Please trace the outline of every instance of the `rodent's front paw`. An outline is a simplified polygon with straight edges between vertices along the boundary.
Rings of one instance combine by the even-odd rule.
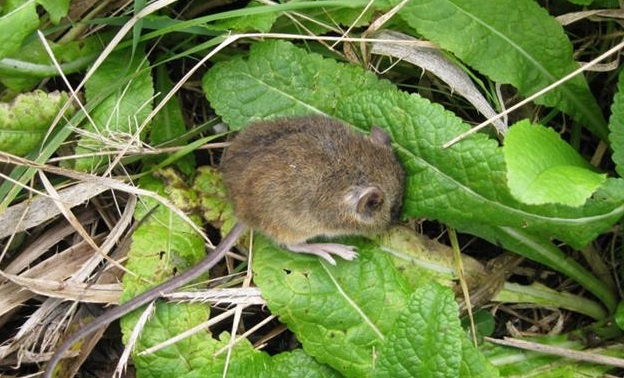
[[[310,244],[306,243],[301,244],[287,245],[286,247],[292,252],[312,254],[321,257],[333,265],[336,265],[336,262],[332,255],[336,255],[346,260],[350,261],[357,257],[357,252],[355,247],[336,243],[314,243]]]

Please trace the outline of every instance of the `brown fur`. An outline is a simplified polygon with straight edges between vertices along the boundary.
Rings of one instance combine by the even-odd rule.
[[[368,234],[381,232],[398,217],[402,202],[404,182],[404,172],[391,149],[387,135],[380,129],[374,129],[370,137],[351,129],[344,124],[324,116],[307,116],[254,123],[237,135],[225,153],[222,166],[225,183],[239,219],[248,226],[264,233],[282,245],[301,243],[316,236],[332,236],[350,234]]]

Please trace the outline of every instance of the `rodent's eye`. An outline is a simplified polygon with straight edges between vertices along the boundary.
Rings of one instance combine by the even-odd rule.
[[[383,198],[374,197],[376,198],[371,198],[367,201],[366,206],[370,211],[374,211],[381,207],[381,206],[383,203]]]
[[[379,189],[375,187],[371,187],[364,191],[363,195],[360,198],[357,205],[357,212],[362,215],[367,216],[372,216],[377,210],[381,208],[384,202],[384,198],[383,194]]]

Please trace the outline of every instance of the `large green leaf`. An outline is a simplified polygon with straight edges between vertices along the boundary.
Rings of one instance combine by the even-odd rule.
[[[506,135],[503,149],[507,168],[507,175],[509,188],[514,197],[525,203],[532,204],[556,203],[572,206],[581,206],[606,179],[606,175],[599,173],[553,130],[537,125],[531,125],[529,121],[523,121],[513,126]]]
[[[420,288],[413,293],[406,307],[398,318],[393,329],[388,335],[380,353],[375,377],[407,378],[412,377],[462,377],[485,376],[492,378],[498,376],[497,371],[489,365],[468,340],[458,318],[458,308],[451,290],[437,284],[429,284]]]
[[[499,83],[512,84],[525,97],[533,94],[578,68],[572,56],[572,44],[566,36],[560,24],[533,0],[503,0],[491,1],[469,0],[412,0],[406,4],[400,13],[401,17],[421,34],[457,56],[467,64]],[[573,117],[603,140],[607,140],[607,127],[602,113],[583,76],[578,76],[537,99],[537,103],[557,108]]]
[[[615,169],[621,177],[624,177],[624,71],[621,71],[619,76],[618,87],[618,91],[614,98],[611,108],[612,114],[609,121],[609,127],[611,132],[609,137],[613,151],[612,158],[616,165]]]
[[[268,43],[254,44],[250,60],[239,58],[215,65],[203,78],[203,87],[210,104],[232,129],[237,130],[256,120],[313,113],[333,114],[339,99],[370,87],[391,89],[392,85],[388,82],[379,80],[371,73],[354,66],[342,65],[331,59],[323,59],[320,55],[307,53],[303,50],[295,48],[289,43],[276,41]]]
[[[261,373],[260,378],[297,378],[301,377],[312,378],[337,378],[342,376],[334,370],[325,365],[322,365],[299,348],[290,352],[281,353],[273,357],[265,370]]]
[[[389,256],[381,252],[376,245],[353,240],[349,243],[358,247],[359,256],[356,262],[339,261],[335,267],[314,256],[305,256],[277,248],[265,238],[260,238],[255,244],[253,261],[254,281],[261,289],[272,313],[277,314],[302,343],[305,351],[321,362],[329,365],[343,374],[352,377],[364,377],[369,375],[372,364],[372,353],[382,345],[386,333],[392,329],[395,319],[407,303],[409,289],[406,282],[394,268]]]
[[[437,377],[458,377],[461,360],[461,353],[463,332],[458,317],[458,308],[451,290],[435,284],[430,284],[422,287],[413,294],[405,309],[398,318],[392,331],[388,334],[386,342],[380,352],[380,356],[375,377],[394,377],[399,378],[436,376]]]
[[[360,93],[340,103],[338,114],[341,118],[363,127],[368,124],[387,125],[407,173],[407,187],[404,212],[407,216],[437,219],[457,228],[480,236],[487,235],[488,240],[500,243],[511,250],[545,264],[574,278],[596,295],[611,309],[614,305],[614,299],[601,282],[576,263],[572,264],[554,245],[543,249],[543,239],[557,238],[577,247],[584,246],[619,220],[624,212],[623,191],[618,189],[622,184],[621,180],[607,180],[594,197],[589,199],[582,208],[559,205],[532,206],[519,203],[508,192],[502,151],[497,142],[479,134],[446,150],[441,145],[454,134],[458,134],[467,129],[458,119],[422,98],[397,91],[385,92],[371,91]],[[523,230],[508,235],[507,230]]]
[[[585,206],[575,208],[559,205],[549,205],[533,206],[521,204],[510,195],[506,183],[506,169],[502,152],[497,142],[482,135],[477,135],[446,149],[441,145],[453,136],[467,130],[468,126],[439,106],[417,96],[397,91],[370,90],[361,92],[339,102],[337,112],[338,117],[362,128],[372,124],[386,126],[397,146],[397,150],[407,172],[407,188],[405,198],[405,216],[424,217],[440,220],[451,225],[471,223],[476,224],[517,227],[529,232],[562,240],[576,247],[582,247],[614,224],[624,213],[624,206],[620,200],[598,196],[587,201]]]

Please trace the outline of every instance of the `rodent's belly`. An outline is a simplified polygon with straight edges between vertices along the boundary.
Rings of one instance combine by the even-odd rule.
[[[249,227],[264,234],[272,239],[277,243],[283,245],[297,244],[302,243],[312,238],[320,236],[330,236],[345,233],[333,228],[332,225],[325,225],[320,223],[312,217],[304,214],[291,215],[285,214],[278,214],[281,212],[277,211],[271,217],[261,218],[257,218],[247,221],[241,218]]]

